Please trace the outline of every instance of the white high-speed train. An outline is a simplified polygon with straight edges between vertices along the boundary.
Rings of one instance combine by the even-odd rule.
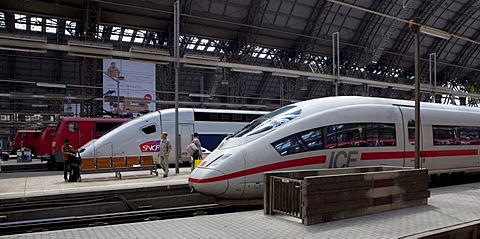
[[[414,167],[414,102],[401,100],[377,98],[344,96],[314,99],[285,106],[253,121],[243,129],[222,142],[190,175],[189,184],[195,191],[221,199],[257,199],[263,196],[263,173],[267,171],[313,169],[359,166],[384,165]],[[429,169],[430,174],[452,172],[479,171],[480,167],[479,151],[480,147],[480,108],[427,103],[421,103],[421,166]]]
[[[79,151],[82,158],[92,158],[118,156],[139,155],[152,155],[156,158],[159,151],[161,132],[167,132],[172,145],[172,153],[175,149],[174,126],[175,128],[175,109],[165,109],[163,110],[155,111],[129,121],[121,125],[97,139],[91,141],[80,147]],[[233,110],[205,109],[179,108],[179,127],[181,154],[180,163],[186,162],[190,162],[190,156],[185,148],[191,142],[194,132],[198,132],[202,143],[202,147],[211,150],[215,149],[227,134],[234,133],[256,118],[262,116],[269,112],[259,111]],[[170,153],[169,163],[175,163],[174,154]]]

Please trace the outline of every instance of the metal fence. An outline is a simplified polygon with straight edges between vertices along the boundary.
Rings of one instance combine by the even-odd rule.
[[[270,210],[271,212],[287,214],[298,218],[302,218],[302,186],[302,180],[293,179],[273,176],[270,179]]]

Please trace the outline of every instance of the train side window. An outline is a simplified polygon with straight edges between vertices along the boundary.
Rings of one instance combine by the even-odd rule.
[[[460,144],[463,145],[476,145],[480,144],[479,141],[478,132],[476,127],[459,127],[458,130],[458,135],[460,139]]]
[[[152,125],[145,127],[140,130],[146,134],[151,134],[156,132],[156,127],[155,125]]]
[[[78,122],[69,122],[68,127],[69,132],[77,132],[78,130]]]
[[[367,134],[366,132],[367,138],[367,146],[372,147],[389,146],[393,146],[397,145],[397,143],[395,131],[395,124],[371,123],[373,124],[367,124],[366,126]]]
[[[232,116],[232,120],[234,121],[243,122],[244,120],[243,121],[243,116],[238,114],[233,114]]]
[[[281,156],[297,153],[303,152],[305,151],[301,145],[296,135],[292,135],[272,143],[272,145]]]
[[[230,121],[230,115],[228,114],[221,114],[222,121]]]
[[[324,149],[323,129],[322,128],[318,128],[299,133],[298,135],[303,142],[309,150],[317,150]]]
[[[378,124],[367,124],[366,127],[366,134],[367,146],[372,147],[380,146],[380,141]]]
[[[396,146],[396,140],[395,125],[393,124],[378,124],[379,137],[380,143],[378,146]]]
[[[336,129],[337,141],[337,148],[354,147],[362,147],[367,146],[365,125],[363,124],[339,124]]]
[[[453,145],[458,144],[460,143],[456,136],[455,135],[455,127],[451,126],[432,126],[433,136],[433,145],[441,146],[444,145]]]
[[[336,128],[336,125],[330,125],[332,126],[327,126],[326,144],[325,148],[329,149],[336,148],[337,146]]]
[[[210,114],[210,120],[213,121],[218,121],[219,119],[219,115],[215,113],[211,113],[213,114]]]
[[[409,143],[412,145],[416,144],[415,143],[415,121],[412,119],[411,118],[408,122],[408,135]]]

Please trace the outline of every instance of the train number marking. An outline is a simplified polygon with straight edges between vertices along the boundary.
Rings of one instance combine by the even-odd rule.
[[[339,151],[337,152],[331,152],[329,163],[329,168],[340,168],[349,167],[350,163],[357,162],[358,154],[359,156],[359,151]],[[344,162],[340,167],[339,164],[341,162]]]

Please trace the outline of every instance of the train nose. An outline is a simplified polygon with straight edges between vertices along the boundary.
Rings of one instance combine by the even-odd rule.
[[[189,178],[189,184],[192,189],[202,194],[216,196],[221,195],[227,191],[228,187],[228,180],[225,179],[225,174],[220,171],[216,169],[207,168],[203,168],[197,167],[191,174]]]

